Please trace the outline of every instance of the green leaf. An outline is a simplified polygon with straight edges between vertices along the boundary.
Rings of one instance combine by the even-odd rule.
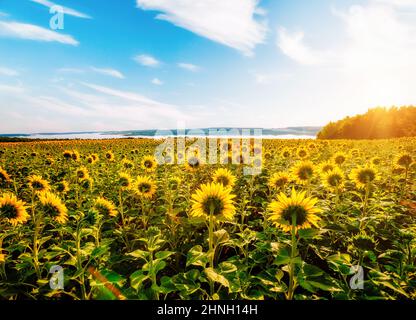
[[[142,259],[147,261],[147,260],[150,255],[150,253],[139,249],[132,252],[128,253],[128,255],[132,256],[138,259]]]
[[[318,235],[319,235],[320,231],[318,229],[314,229],[310,228],[311,229],[300,229],[298,232],[300,238],[307,239],[311,239]]]
[[[194,265],[197,266],[205,267],[208,262],[208,257],[206,253],[202,251],[202,246],[198,245],[196,245],[188,251],[187,258],[186,266]]]
[[[204,271],[208,278],[209,279],[214,282],[218,282],[219,283],[225,287],[229,288],[230,287],[229,282],[225,277],[218,273],[212,268],[206,268]]]
[[[149,279],[149,276],[145,274],[140,270],[139,270],[130,275],[130,280],[131,288],[132,286],[135,290],[139,290],[138,289],[145,280]]]
[[[161,259],[163,260],[174,254],[175,254],[175,252],[169,251],[160,251],[156,253],[155,256],[157,259]]]

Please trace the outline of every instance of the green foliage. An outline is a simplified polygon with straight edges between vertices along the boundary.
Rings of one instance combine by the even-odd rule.
[[[404,106],[399,108],[393,107],[388,109],[380,107],[368,110],[368,112],[362,115],[357,115],[353,117],[346,117],[345,119],[335,122],[331,122],[322,129],[317,135],[318,139],[383,139],[405,137],[412,137],[416,136],[416,106]]]

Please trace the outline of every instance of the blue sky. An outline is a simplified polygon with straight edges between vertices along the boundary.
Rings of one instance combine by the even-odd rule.
[[[190,128],[220,126],[281,127],[289,126],[324,125],[329,121],[363,112],[372,107],[411,104],[416,102],[415,62],[416,50],[416,0],[227,0],[102,0],[0,0],[0,133],[13,133],[118,130],[185,127]],[[50,20],[56,16],[49,11],[55,4],[63,7],[63,29],[51,29]]]

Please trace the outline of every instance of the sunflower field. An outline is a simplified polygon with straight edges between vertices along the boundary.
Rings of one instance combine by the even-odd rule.
[[[85,140],[14,143],[0,143],[0,300],[82,300],[91,299],[198,300],[221,299],[278,300],[347,299],[416,300],[416,137],[389,140],[366,141],[340,140],[263,140],[261,149],[248,145],[261,165],[259,174],[245,175],[245,160],[241,151],[229,150],[226,159],[215,164],[203,163],[201,150],[195,149],[190,156],[175,152],[173,162],[183,158],[183,164],[160,164],[153,155],[161,141],[146,139]]]

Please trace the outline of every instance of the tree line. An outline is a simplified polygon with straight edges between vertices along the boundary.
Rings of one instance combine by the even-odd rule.
[[[336,122],[331,122],[324,127],[317,135],[317,139],[380,139],[406,137],[411,137],[416,136],[416,106],[403,106],[401,107],[393,107],[389,108],[381,107],[370,109],[365,114],[348,117]]]

